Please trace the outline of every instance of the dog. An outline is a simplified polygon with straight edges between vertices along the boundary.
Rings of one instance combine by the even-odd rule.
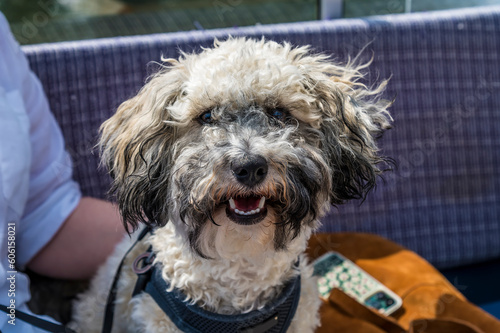
[[[228,38],[197,54],[182,53],[179,59],[163,59],[166,65],[146,83],[136,96],[124,102],[113,116],[102,125],[99,145],[103,160],[113,179],[112,188],[126,227],[135,230],[144,225],[154,228],[153,232],[139,241],[126,257],[116,287],[114,332],[178,332],[182,331],[148,293],[142,292],[132,297],[137,278],[132,266],[135,258],[150,247],[162,279],[168,283],[168,291],[177,290],[186,304],[226,318],[261,311],[284,292],[288,283],[300,277],[298,304],[287,332],[313,332],[320,323],[318,311],[321,303],[312,267],[304,254],[309,237],[320,225],[319,219],[334,205],[365,197],[386,164],[376,145],[376,138],[391,126],[392,119],[388,111],[391,102],[380,98],[388,81],[369,88],[361,82],[367,63],[360,64],[356,58],[342,65],[321,54],[314,54],[308,46],[297,47],[264,39]],[[121,243],[74,306],[73,328],[80,332],[101,332],[106,298],[120,261],[137,236],[138,231]]]

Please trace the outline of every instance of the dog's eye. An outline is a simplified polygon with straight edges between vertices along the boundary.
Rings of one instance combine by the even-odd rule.
[[[212,111],[205,111],[199,118],[200,122],[203,124],[208,124],[212,123],[213,119],[212,118]]]
[[[284,109],[280,108],[274,108],[270,110],[269,113],[272,117],[278,120],[283,121],[286,119],[287,115],[286,111]]]

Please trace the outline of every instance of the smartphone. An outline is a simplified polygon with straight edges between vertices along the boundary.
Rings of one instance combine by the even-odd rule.
[[[360,303],[368,307],[372,308],[385,315],[389,315],[393,313],[402,306],[402,299],[396,294],[363,270],[353,262],[336,252],[331,251],[316,259],[313,263],[314,271],[313,275],[318,277],[318,289],[321,298],[328,299],[330,292],[333,288],[338,288]]]

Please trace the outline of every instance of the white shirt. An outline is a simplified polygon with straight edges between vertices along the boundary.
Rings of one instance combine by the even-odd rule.
[[[72,167],[69,155],[65,150],[62,134],[50,110],[40,83],[30,69],[27,61],[10,31],[5,17],[0,13],[0,304],[9,305],[13,300],[17,310],[29,312],[25,303],[30,299],[29,281],[26,275],[17,270],[24,267],[36,253],[47,244],[77,205],[81,197],[79,187],[72,179]],[[44,332],[33,327],[16,318],[13,325],[7,322],[12,319],[6,314],[0,311],[0,331],[5,333],[14,332],[25,333]],[[9,254],[11,262],[16,262],[12,267],[9,262]],[[15,250],[9,246],[15,244]]]

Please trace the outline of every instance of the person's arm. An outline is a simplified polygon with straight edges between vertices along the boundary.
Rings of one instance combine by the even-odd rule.
[[[118,211],[117,207],[108,202],[87,197],[83,197],[73,213],[67,219],[49,243],[39,251],[26,266],[35,272],[49,277],[69,279],[86,279],[92,277],[98,268],[112,252],[116,244],[124,237],[125,233]]]
[[[40,82],[31,71],[27,60],[22,51],[10,32],[6,19],[0,12],[0,88],[8,99],[10,108],[1,112],[8,112],[25,132],[16,134],[17,142],[23,151],[11,151],[17,154],[17,159],[10,159],[16,163],[20,161],[26,162],[26,170],[17,172],[18,183],[6,182],[10,187],[11,192],[19,194],[10,198],[8,203],[20,217],[16,226],[16,263],[20,269],[27,267],[38,273],[52,277],[77,279],[91,277],[99,265],[103,263],[117,243],[125,234],[118,211],[111,203],[91,198],[81,198],[80,188],[72,179],[72,165],[70,156],[66,150],[62,133],[52,113]],[[13,163],[8,166],[13,173],[21,167]]]

